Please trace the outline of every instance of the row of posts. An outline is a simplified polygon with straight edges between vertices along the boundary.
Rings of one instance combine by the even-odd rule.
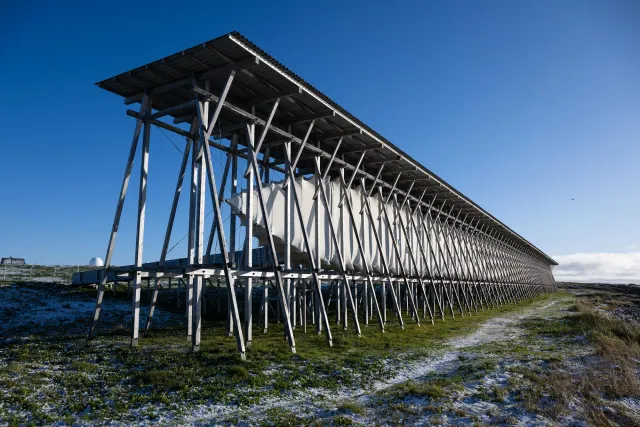
[[[191,150],[188,247],[188,265],[197,269],[186,278],[187,333],[196,352],[200,345],[202,308],[205,300],[206,276],[196,271],[212,263],[205,262],[211,253],[213,239],[217,238],[228,296],[227,333],[235,336],[240,355],[244,358],[246,346],[250,345],[253,337],[252,322],[252,277],[244,278],[245,291],[244,328],[240,322],[234,270],[252,271],[254,208],[262,219],[263,235],[271,261],[272,285],[275,289],[280,314],[291,351],[295,352],[293,329],[295,322],[295,288],[292,281],[282,276],[291,270],[291,241],[292,219],[306,225],[295,183],[295,172],[314,124],[312,120],[303,140],[296,141],[298,149],[294,156],[291,141],[282,141],[284,169],[285,210],[284,221],[284,258],[281,262],[275,245],[262,185],[269,182],[269,153],[261,148],[281,99],[275,101],[268,119],[263,125],[260,135],[256,135],[255,120],[244,122],[245,150],[239,150],[238,133],[233,135],[220,187],[216,183],[209,142],[235,73],[231,72],[220,98],[210,95],[207,81],[203,90],[194,83],[197,117],[191,121],[158,270],[164,267],[176,209]],[[473,228],[457,216],[454,221],[469,229],[488,254],[487,260],[482,260],[481,254],[469,250],[469,244],[459,228],[448,224],[453,207],[445,214],[443,202],[436,208],[432,199],[426,217],[430,219],[432,206],[437,215],[433,225],[445,239],[443,250],[439,238],[427,244],[428,253],[419,240],[417,248],[413,247],[407,230],[425,230],[430,237],[432,224],[420,215],[416,225],[412,214],[405,225],[401,214],[393,227],[387,209],[389,203],[399,213],[409,200],[410,189],[402,202],[397,199],[395,191],[399,173],[390,192],[386,197],[377,179],[367,192],[364,178],[360,178],[360,187],[365,195],[362,215],[368,215],[383,266],[381,288],[383,308],[379,308],[371,267],[363,260],[363,293],[371,296],[373,307],[365,306],[377,315],[380,328],[384,331],[388,291],[399,322],[403,327],[400,293],[404,290],[414,321],[419,324],[417,301],[421,297],[433,323],[433,311],[427,302],[430,296],[437,302],[443,317],[445,298],[453,316],[453,302],[457,303],[461,311],[492,302],[514,301],[538,291],[538,287],[525,288],[524,283],[545,283],[529,264],[504,241],[487,233],[477,224]],[[138,345],[140,290],[143,277],[142,261],[149,155],[151,98],[146,94],[142,102],[105,261],[105,270],[109,266],[139,135],[143,131],[133,294],[133,326],[132,345]],[[339,141],[326,165],[322,165],[319,156],[311,157],[315,167],[316,185],[314,207],[316,221],[323,205],[327,216],[332,246],[339,260],[343,321],[345,326],[348,305],[358,336],[361,332],[357,312],[357,289],[344,263],[344,238],[340,244],[338,235],[344,231],[334,229],[324,184],[340,146]],[[319,228],[316,222],[316,234],[309,237],[305,226],[300,227],[304,245],[303,251],[310,280],[302,282],[304,287],[310,284],[314,317],[318,332],[325,331],[329,346],[332,340],[319,272],[323,265],[318,248],[320,244]],[[237,215],[231,215],[228,240],[221,210],[229,168],[231,172],[231,194],[238,191],[238,154],[246,152],[247,167],[243,174],[246,179],[244,261],[239,267],[235,258]],[[348,184],[340,167],[341,216],[348,214],[353,228],[355,223],[349,193],[364,157],[364,151]],[[368,199],[377,190],[384,222],[390,236],[378,236]],[[417,276],[417,284],[410,276],[412,271],[419,272],[418,263],[428,268],[427,257],[435,260],[432,243],[437,244],[440,261],[434,263],[437,271],[429,271],[425,277]],[[400,282],[394,282],[382,245],[383,237],[392,245]],[[214,220],[205,252],[205,210],[207,186],[213,207]],[[107,275],[102,274],[93,322],[89,334],[91,339],[99,316]],[[159,284],[156,278],[146,329],[150,327]],[[267,328],[269,291],[266,285],[263,292],[263,314]],[[411,257],[408,270],[403,264],[398,244],[403,244]],[[454,239],[468,249],[460,252],[456,246],[449,248],[445,241]],[[356,229],[355,238],[361,254],[365,253],[363,243]],[[449,284],[434,282],[436,276],[449,278]],[[423,193],[412,212],[421,208]],[[210,99],[216,100],[215,109],[210,109]],[[444,225],[440,220],[441,214],[446,215]],[[254,207],[254,193],[259,203]],[[255,108],[249,113],[255,118]],[[305,289],[301,298],[308,297]],[[513,283],[505,285],[490,282]]]

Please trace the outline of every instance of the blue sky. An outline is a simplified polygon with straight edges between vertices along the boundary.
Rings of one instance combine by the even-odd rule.
[[[0,256],[21,256],[38,263],[83,264],[91,257],[104,255],[133,125],[120,98],[94,86],[95,82],[233,30],[243,34],[551,256],[580,254],[640,252],[640,230],[638,226],[640,167],[640,3],[634,1],[553,1],[283,2],[278,6],[271,2],[153,2],[108,2],[98,7],[88,2],[22,2],[7,0],[0,7],[0,83],[2,128],[0,218]],[[163,135],[155,131],[151,155],[146,261],[157,260],[180,155]],[[133,262],[135,198],[129,198],[113,263]],[[186,232],[186,224],[179,225],[174,240]]]

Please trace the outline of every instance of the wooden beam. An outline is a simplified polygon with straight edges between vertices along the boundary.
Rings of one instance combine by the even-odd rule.
[[[319,120],[324,119],[335,116],[335,112],[332,110],[326,110],[321,112],[293,117],[293,119],[289,121],[285,122],[279,122],[279,125],[283,127],[291,126],[313,120]]]
[[[410,167],[392,168],[388,168],[387,171],[389,173],[398,173],[403,172],[401,173],[408,172],[416,172],[420,171],[415,167],[411,166]],[[406,177],[408,178],[404,178],[400,181],[415,180],[421,180],[425,179],[422,177],[418,178]]]
[[[359,129],[352,129],[350,130],[346,130],[341,132],[325,134],[318,138],[319,139],[324,141],[325,140],[335,139],[347,137],[351,137],[357,135],[361,135],[362,131]]]
[[[340,153],[340,155],[359,154],[364,151],[375,151],[384,147],[380,144],[375,144],[372,146],[367,146],[363,145],[363,146],[356,149],[344,151]]]
[[[148,117],[151,119],[155,119],[169,115],[173,115],[182,110],[195,106],[195,100],[191,100],[184,103],[170,107],[152,114]]]
[[[290,90],[274,91],[261,95],[251,98],[246,102],[246,105],[256,105],[272,101],[278,98],[286,98],[298,94],[302,93],[301,88],[297,87],[294,89]]]
[[[157,94],[190,85],[195,77],[196,80],[204,80],[213,78],[220,75],[228,74],[232,71],[236,70],[240,70],[247,67],[259,64],[258,58],[252,56],[243,60],[232,63],[206,71],[169,83],[165,85],[154,88],[149,91],[150,94]],[[124,103],[128,105],[142,100],[143,92],[125,98]]]
[[[154,125],[182,136],[186,138],[190,136],[189,132],[161,121],[153,119],[148,119],[142,116],[138,113],[132,110],[127,110],[127,115],[145,122],[147,121]],[[208,140],[209,145],[222,151],[227,152],[234,152],[229,147],[214,141]],[[235,153],[240,157],[247,159],[246,150],[236,150]],[[270,166],[273,164],[268,164],[272,169],[285,174],[285,170],[276,166]],[[263,160],[257,159],[258,164],[264,164]],[[251,124],[251,121],[247,122]]]
[[[387,157],[383,160],[378,161],[370,162],[367,163],[367,166],[372,167],[370,166],[382,164],[393,161],[401,160],[403,158],[402,157],[398,155],[393,155],[395,156],[389,156]]]

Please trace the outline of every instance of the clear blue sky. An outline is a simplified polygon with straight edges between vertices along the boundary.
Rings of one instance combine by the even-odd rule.
[[[551,256],[587,252],[628,252],[640,249],[640,190],[640,1],[544,1],[290,2],[275,6],[268,2],[102,2],[40,2],[5,0],[0,7],[0,114],[2,118],[0,183],[0,256],[24,256],[28,262],[82,264],[91,257],[104,255],[133,125],[120,98],[93,85],[100,80],[234,30],[239,31]],[[157,260],[180,156],[164,137],[156,131],[151,152],[146,261]],[[132,263],[136,196],[128,199],[114,259],[115,264]],[[179,238],[187,229],[182,222],[174,235]]]

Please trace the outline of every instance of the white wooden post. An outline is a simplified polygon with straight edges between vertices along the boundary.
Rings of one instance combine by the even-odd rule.
[[[233,269],[236,268],[237,261],[236,258],[236,235],[237,217],[232,211],[230,218],[229,254]],[[238,170],[238,159],[236,154],[232,152],[228,154],[230,159],[231,169],[231,186],[230,190],[231,194],[235,194],[237,191],[238,178],[237,180]],[[231,293],[227,291],[227,307],[226,330],[228,337],[232,337],[234,328],[233,321],[233,315]],[[234,150],[237,148],[236,143],[235,136],[234,136],[230,147]],[[220,191],[225,191],[222,187]]]
[[[146,194],[147,188],[151,124],[145,121],[143,131],[143,143],[142,147],[138,210],[136,241],[135,264],[137,270],[135,274],[133,298],[132,303],[132,312],[133,316],[132,323],[132,331],[131,346],[138,346],[139,332],[140,296],[142,277],[142,273],[139,269],[142,267],[142,263],[146,206]],[[149,101],[149,111],[151,108],[151,101]]]
[[[250,164],[249,163],[247,169],[248,171],[246,185],[247,185],[246,196],[246,214],[248,219],[245,235],[245,252],[244,259],[245,265],[248,269],[253,266],[253,226],[252,219],[253,217],[254,179],[261,179],[259,175],[256,176]],[[245,288],[245,335],[246,345],[250,347],[252,340],[252,314],[253,310],[252,297],[252,279],[247,277]],[[255,140],[255,125],[251,124],[248,128],[249,135],[250,140]],[[266,329],[266,321],[265,323],[265,331]],[[236,179],[235,174],[233,179]]]
[[[197,190],[196,195],[195,230],[195,261],[198,265],[202,265],[204,261],[204,229],[205,207],[206,203],[205,199],[206,195],[205,175],[206,171],[204,150],[207,145],[207,139],[201,130],[199,138],[199,149],[197,150],[196,169]],[[200,346],[201,336],[202,308],[203,288],[205,285],[205,278],[203,274],[199,274],[194,277],[194,287],[192,303],[192,322],[193,322],[191,339],[192,351],[197,352]],[[209,124],[209,101],[205,101],[201,104],[200,113],[200,119],[202,124]],[[210,90],[208,80],[205,84],[206,91]]]

